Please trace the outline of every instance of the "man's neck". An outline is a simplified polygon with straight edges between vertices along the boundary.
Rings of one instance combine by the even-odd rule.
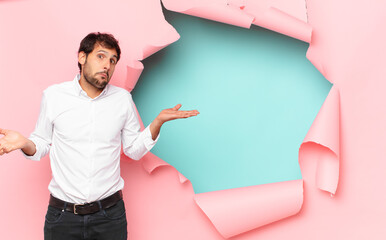
[[[80,77],[79,83],[82,89],[86,92],[89,97],[93,99],[99,96],[103,90],[95,87],[86,81],[86,80],[82,74]]]

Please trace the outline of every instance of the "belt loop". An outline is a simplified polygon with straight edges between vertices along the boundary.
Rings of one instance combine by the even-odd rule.
[[[69,203],[65,202],[64,203],[64,209],[63,207],[62,212],[64,212],[67,207],[67,204]]]
[[[102,206],[101,201],[99,199],[97,202],[99,207],[99,211],[103,209]]]

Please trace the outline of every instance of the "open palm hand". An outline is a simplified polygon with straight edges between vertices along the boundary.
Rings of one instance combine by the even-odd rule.
[[[26,143],[25,138],[24,136],[19,133],[15,131],[3,129],[0,129],[0,134],[5,136],[3,136],[0,140],[0,155],[3,155],[4,153],[8,153],[17,149],[20,149],[24,147]]]
[[[200,113],[196,110],[182,111],[178,110],[180,109],[182,105],[181,104],[177,104],[175,107],[167,109],[162,110],[158,116],[159,121],[163,122],[162,123],[172,120],[183,118],[187,118],[198,115]]]

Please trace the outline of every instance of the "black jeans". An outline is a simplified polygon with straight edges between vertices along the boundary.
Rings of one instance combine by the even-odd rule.
[[[115,205],[107,209],[98,211],[100,212],[87,215],[77,215],[73,213],[61,210],[49,205],[45,219],[44,234],[44,240],[113,240],[127,240],[127,224],[125,208],[123,199],[121,200]]]

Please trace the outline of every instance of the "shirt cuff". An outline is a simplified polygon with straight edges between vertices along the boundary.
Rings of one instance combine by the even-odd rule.
[[[30,140],[35,144],[36,150],[35,154],[30,156],[25,154],[20,148],[20,150],[24,156],[26,158],[32,160],[39,161],[40,159],[40,154],[39,152],[40,148],[36,142],[29,138],[29,140]]]
[[[143,132],[144,132],[144,144],[147,150],[150,151],[151,147],[152,149],[154,145],[155,145],[158,140],[160,136],[160,134],[159,133],[157,137],[154,141],[152,138],[152,135],[150,129],[150,125],[148,125]]]

